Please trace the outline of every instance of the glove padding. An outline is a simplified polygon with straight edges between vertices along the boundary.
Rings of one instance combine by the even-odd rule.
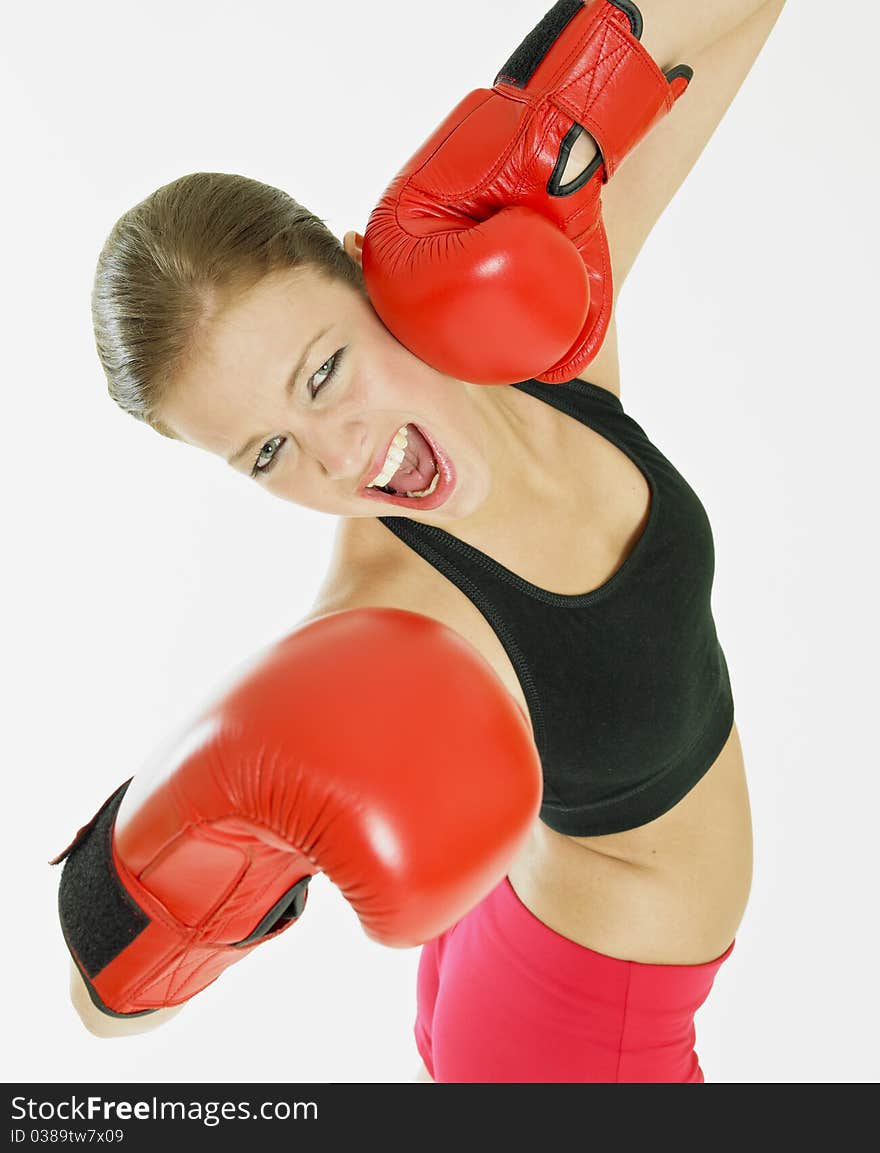
[[[559,0],[505,64],[490,90],[480,88],[467,95],[397,175],[370,216],[364,239],[363,270],[370,302],[391,333],[414,354],[442,372],[474,383],[501,384],[532,378],[555,384],[577,375],[598,353],[610,323],[613,295],[611,261],[601,215],[600,190],[625,157],[669,109],[688,84],[693,71],[684,64],[664,74],[640,44],[641,14],[631,0]],[[572,145],[585,128],[599,146],[595,161],[566,185],[561,183]]]
[[[480,653],[460,635],[432,618],[400,609],[368,608],[332,613],[305,624],[261,655],[157,757],[156,769],[122,785],[52,864],[66,859],[59,889],[59,911],[65,941],[98,1009],[115,1016],[136,1015],[189,1000],[259,944],[280,936],[303,914],[310,877],[323,870],[355,909],[368,936],[388,946],[410,947],[431,939],[460,919],[500,881],[538,814],[542,789],[540,763],[524,712]]]

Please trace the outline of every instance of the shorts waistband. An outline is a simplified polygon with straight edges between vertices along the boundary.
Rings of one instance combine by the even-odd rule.
[[[544,967],[550,965],[558,977],[577,983],[587,980],[596,987],[614,988],[625,981],[631,1003],[641,1003],[657,1007],[662,1004],[695,1010],[707,997],[718,971],[734,950],[735,938],[721,955],[706,962],[682,965],[644,962],[614,957],[594,950],[561,934],[540,920],[519,898],[507,876],[485,899],[486,911],[499,918],[498,931],[507,936],[514,936],[517,949]]]

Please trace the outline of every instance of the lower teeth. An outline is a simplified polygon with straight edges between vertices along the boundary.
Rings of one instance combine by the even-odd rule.
[[[430,485],[425,490],[416,491],[406,494],[411,497],[420,497],[432,494],[436,489],[439,482],[439,471],[437,471]]]

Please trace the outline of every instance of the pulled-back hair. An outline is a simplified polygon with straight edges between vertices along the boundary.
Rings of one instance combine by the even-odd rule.
[[[247,177],[223,173],[193,173],[161,187],[125,213],[114,226],[100,253],[92,293],[92,319],[98,355],[107,379],[110,396],[125,411],[171,439],[176,439],[156,414],[171,385],[198,351],[200,332],[240,295],[274,271],[307,267],[365,291],[361,269],[323,222],[283,191]]]

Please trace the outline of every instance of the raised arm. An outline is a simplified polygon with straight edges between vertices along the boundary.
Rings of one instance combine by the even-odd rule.
[[[362,251],[364,278],[374,309],[397,339],[434,368],[473,383],[500,384],[533,377],[553,384],[568,379],[595,356],[603,341],[611,314],[610,265],[600,206],[601,187],[656,120],[668,113],[687,87],[689,68],[664,75],[639,41],[641,15],[632,0],[558,0],[495,72],[492,87],[472,90],[455,107],[397,174],[370,215]],[[592,137],[602,150],[601,163],[590,163],[596,148],[580,157],[581,145]],[[580,159],[579,172],[569,170]]]
[[[644,20],[642,42],[664,69],[675,61],[686,61],[695,71],[684,98],[677,103],[673,114],[661,121],[627,158],[602,193],[603,215],[613,271],[613,304],[607,335],[597,356],[579,375],[619,396],[620,380],[615,307],[622,286],[650,232],[695,163],[726,112],[757,57],[784,5],[784,0],[718,0],[696,5],[685,0],[640,0]]]
[[[639,0],[644,18],[643,44],[663,68],[677,59],[688,62],[694,73],[685,97],[676,104],[673,114],[663,119],[630,155],[603,191],[603,215],[611,249],[616,297],[648,235],[701,154],[749,72],[784,6],[784,0],[712,0],[696,5],[690,0]]]

